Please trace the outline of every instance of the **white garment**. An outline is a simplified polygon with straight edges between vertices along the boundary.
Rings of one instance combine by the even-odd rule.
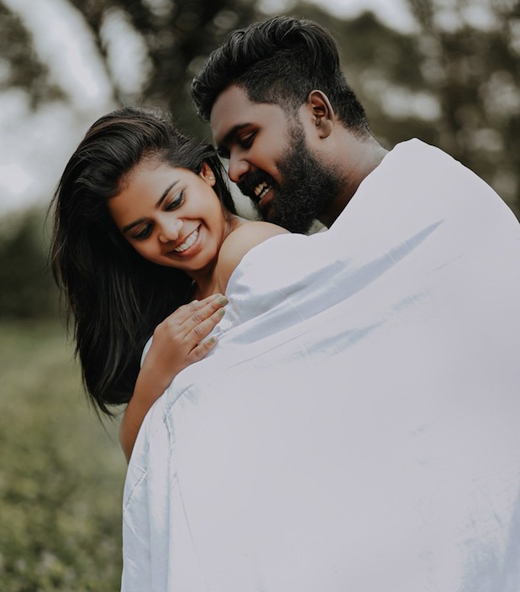
[[[280,235],[248,252],[228,283],[229,308],[219,327],[219,345],[209,357],[182,372],[149,412],[138,437],[129,466],[124,495],[124,555],[123,592],[519,592],[520,586],[520,226],[509,210],[483,181],[439,150],[414,140],[398,145],[366,180],[330,231],[310,236]]]

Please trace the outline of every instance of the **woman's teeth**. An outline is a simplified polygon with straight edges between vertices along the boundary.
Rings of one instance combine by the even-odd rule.
[[[174,249],[175,252],[182,252],[188,249],[188,248],[194,244],[198,237],[199,233],[199,229],[197,227],[188,237],[185,242]]]

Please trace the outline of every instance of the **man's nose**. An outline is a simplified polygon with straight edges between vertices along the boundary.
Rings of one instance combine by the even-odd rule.
[[[159,230],[159,240],[164,243],[166,243],[177,240],[179,236],[183,224],[181,219],[173,216],[169,215],[166,219],[162,221]]]
[[[240,183],[243,179],[246,174],[250,171],[250,167],[249,163],[245,160],[239,157],[234,157],[231,155],[229,160],[228,171],[228,175],[231,181],[235,183]]]

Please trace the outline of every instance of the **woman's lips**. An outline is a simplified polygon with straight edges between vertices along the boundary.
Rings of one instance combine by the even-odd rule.
[[[185,238],[183,243],[179,245],[175,248],[170,251],[171,255],[172,254],[183,256],[189,252],[197,243],[200,235],[200,225],[195,229]]]

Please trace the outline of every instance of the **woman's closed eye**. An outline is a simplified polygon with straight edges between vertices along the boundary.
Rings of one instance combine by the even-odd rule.
[[[171,211],[176,209],[182,205],[184,201],[185,197],[185,190],[183,190],[178,193],[170,200],[168,200],[165,204],[164,209],[167,211]]]
[[[139,241],[139,240],[143,240],[147,238],[151,235],[152,231],[152,224],[147,224],[146,226],[142,227],[138,230],[131,234],[131,238],[132,238]]]

